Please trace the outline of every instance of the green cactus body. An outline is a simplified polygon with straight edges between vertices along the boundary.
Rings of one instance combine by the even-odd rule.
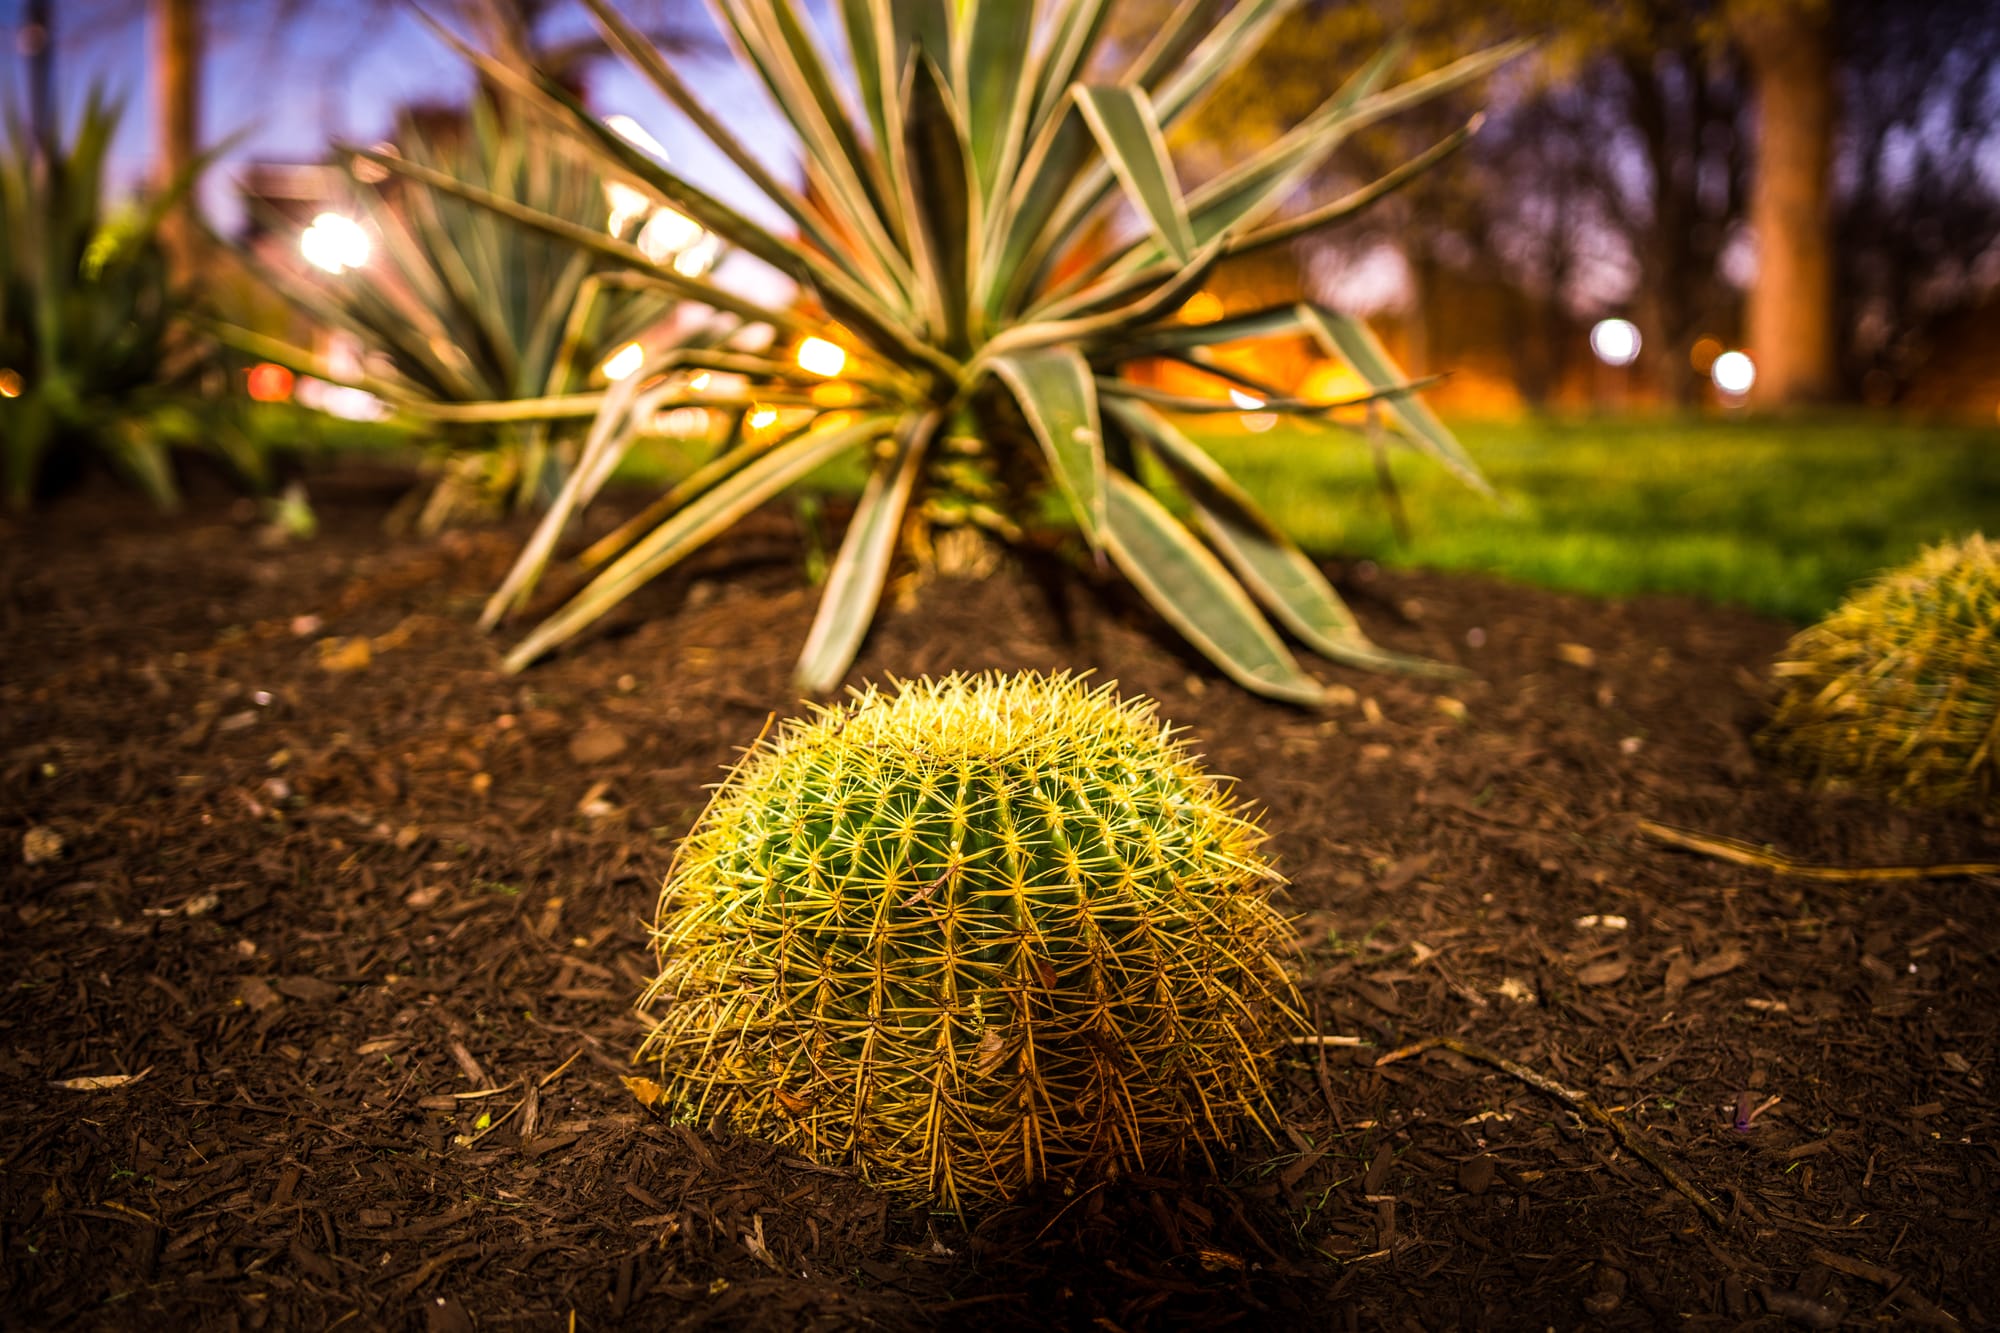
[[[644,1001],[664,1014],[639,1053],[660,1063],[667,1111],[705,1122],[714,1115],[900,1193],[928,1195],[956,1209],[1046,1180],[1061,1183],[1171,1165],[1252,1123],[1269,1130],[1265,1072],[1298,1013],[1296,993],[1274,954],[1292,934],[1269,900],[1279,878],[1258,854],[1263,834],[1221,782],[1205,774],[1145,701],[1125,702],[1066,675],[924,679],[789,723],[751,752],[722,787],[684,845],[664,889],[654,937],[662,968]]]
[[[1795,637],[1776,669],[1786,687],[1762,739],[1774,755],[1823,782],[1883,794],[1908,805],[2000,809],[2000,546],[1976,534],[1961,542],[1938,547],[1858,591],[1824,620]]]

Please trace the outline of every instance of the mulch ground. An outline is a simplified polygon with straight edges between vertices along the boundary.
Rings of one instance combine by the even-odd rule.
[[[405,478],[348,473],[314,482],[324,532],[306,544],[261,544],[253,512],[216,497],[170,519],[109,493],[74,496],[0,534],[0,1324],[95,1328],[1092,1327],[1456,1327],[1990,1324],[2000,1319],[1995,1092],[2000,1070],[2000,879],[1811,883],[1665,848],[1637,830],[1649,818],[1843,867],[1994,859],[1994,826],[1806,793],[1761,761],[1752,741],[1785,625],[1672,598],[1606,603],[1469,578],[1335,570],[1362,617],[1387,643],[1464,663],[1476,677],[1443,685],[1321,667],[1346,700],[1318,716],[1253,701],[1174,645],[1127,591],[1051,566],[895,591],[854,679],[993,667],[1084,668],[1151,696],[1262,806],[1301,926],[1303,983],[1322,1033],[1360,1042],[1303,1049],[1280,1069],[1283,1142],[1239,1144],[1214,1178],[1136,1179],[960,1221],[890,1206],[857,1182],[752,1141],[652,1120],[622,1087],[648,966],[643,919],[709,784],[772,713],[799,706],[787,677],[813,610],[791,516],[769,512],[645,593],[605,632],[518,678],[470,623],[521,530],[389,541],[380,521]],[[1435,1034],[1477,1044],[1578,1092],[1637,1129],[1718,1213],[1719,1226],[1597,1122],[1513,1074],[1445,1049],[1375,1066],[1386,1051]]]

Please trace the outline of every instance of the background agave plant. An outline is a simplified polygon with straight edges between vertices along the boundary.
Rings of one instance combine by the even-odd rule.
[[[235,345],[328,381],[368,390],[433,433],[448,451],[446,478],[428,501],[419,526],[436,527],[457,510],[532,507],[549,499],[604,396],[589,390],[606,360],[673,316],[679,302],[566,235],[517,227],[451,193],[407,186],[360,162],[350,193],[376,243],[369,263],[341,273],[297,273],[261,263],[258,267],[312,322],[354,336],[370,354],[363,374],[333,366],[326,357],[235,327],[223,331]],[[464,133],[437,135],[407,123],[397,137],[400,160],[575,229],[640,241],[663,260],[698,271],[712,263],[712,246],[691,223],[657,243],[656,209],[633,204],[636,191],[570,156],[545,153],[481,99]]]
[[[1359,321],[1311,305],[1287,305],[1196,326],[1174,318],[1221,260],[1286,243],[1349,216],[1456,148],[1474,125],[1348,197],[1287,217],[1278,209],[1355,129],[1487,73],[1518,50],[1498,47],[1392,88],[1396,51],[1384,51],[1292,130],[1191,191],[1180,182],[1164,136],[1220,80],[1246,62],[1297,0],[1181,4],[1115,75],[1085,83],[1102,56],[1107,0],[844,0],[837,8],[854,76],[846,88],[794,0],[718,0],[714,7],[742,62],[769,91],[801,142],[807,190],[780,181],[606,0],[586,0],[606,36],[791,220],[796,236],[761,224],[632,146],[561,87],[482,60],[489,79],[542,98],[592,152],[794,282],[823,315],[770,307],[650,262],[633,247],[386,157],[379,162],[613,259],[668,290],[767,327],[770,346],[738,360],[760,402],[799,406],[677,488],[672,507],[506,659],[515,670],[566,640],[748,510],[844,452],[868,450],[874,467],[834,564],[797,670],[802,686],[825,691],[845,674],[870,622],[905,519],[924,490],[974,490],[962,512],[1007,526],[1033,516],[1038,490],[1054,488],[1091,548],[1115,562],[1165,618],[1234,680],[1266,696],[1309,704],[1321,693],[1264,616],[1267,612],[1320,654],[1365,666],[1416,666],[1371,644],[1323,577],[1167,414],[1216,409],[1121,379],[1123,365],[1160,356],[1199,365],[1262,401],[1260,410],[1324,418],[1341,403],[1309,402],[1217,363],[1208,349],[1237,338],[1304,331],[1375,387],[1367,399],[1401,438],[1480,486],[1477,470]],[[813,378],[785,350],[811,337],[840,346],[844,402],[818,410],[798,389]],[[517,603],[544,564],[573,505],[561,498],[489,612]],[[1207,545],[1174,518],[1140,479],[1149,458],[1184,491]],[[1144,231],[1100,254],[1084,246],[1086,223],[1127,206]],[[629,423],[606,425],[594,443],[614,455],[629,437]]]
[[[57,145],[42,163],[22,125],[10,117],[8,146],[0,164],[0,457],[8,500],[23,507],[51,467],[73,470],[93,452],[165,506],[177,498],[164,438],[203,438],[255,480],[258,459],[230,424],[216,418],[191,431],[184,429],[194,398],[170,398],[168,390],[185,388],[206,363],[206,349],[175,321],[183,297],[173,289],[159,234],[162,219],[191,185],[200,167],[151,199],[114,210],[105,192],[106,154],[120,119],[120,105],[93,92],[67,145]]]

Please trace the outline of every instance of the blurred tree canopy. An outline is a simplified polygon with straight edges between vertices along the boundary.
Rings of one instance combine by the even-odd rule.
[[[1562,336],[1566,322],[1616,310],[1631,313],[1649,341],[1639,367],[1668,401],[1689,402],[1699,385],[1688,347],[1701,334],[1750,338],[1770,405],[1835,396],[1893,402],[1921,362],[1930,329],[1992,288],[2000,252],[2000,183],[1975,163],[2000,132],[2000,29],[1986,0],[1518,0],[1310,0],[1283,24],[1250,74],[1219,90],[1176,146],[1196,171],[1226,161],[1232,144],[1288,125],[1314,106],[1329,68],[1352,68],[1400,34],[1419,69],[1508,36],[1539,35],[1542,47],[1486,88],[1358,135],[1326,190],[1333,193],[1442,137],[1483,101],[1491,115],[1465,153],[1382,205],[1334,249],[1300,254],[1298,262],[1321,279],[1376,251],[1394,250],[1409,274],[1412,358],[1426,369],[1425,332],[1452,315],[1442,287],[1472,281],[1503,286],[1522,325],[1508,340],[1523,397],[1537,403],[1551,391],[1578,339]],[[1124,12],[1130,40],[1143,37],[1147,4]]]

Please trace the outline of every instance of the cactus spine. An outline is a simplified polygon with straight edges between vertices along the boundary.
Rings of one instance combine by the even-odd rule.
[[[704,1122],[717,1115],[824,1163],[847,1165],[891,1192],[926,1195],[952,1207],[1013,1196],[1026,1186],[1166,1167],[1253,1124],[1269,1131],[1268,1065],[1298,1013],[1296,993],[1275,955],[1291,933],[1269,898],[1279,879],[1258,853],[1263,834],[1223,783],[1205,774],[1145,700],[1126,702],[1068,676],[957,676],[902,684],[785,724],[738,765],[687,839],[665,884],[654,934],[661,969],[644,1000],[663,1014],[639,1055],[659,1062],[666,1110]]]

